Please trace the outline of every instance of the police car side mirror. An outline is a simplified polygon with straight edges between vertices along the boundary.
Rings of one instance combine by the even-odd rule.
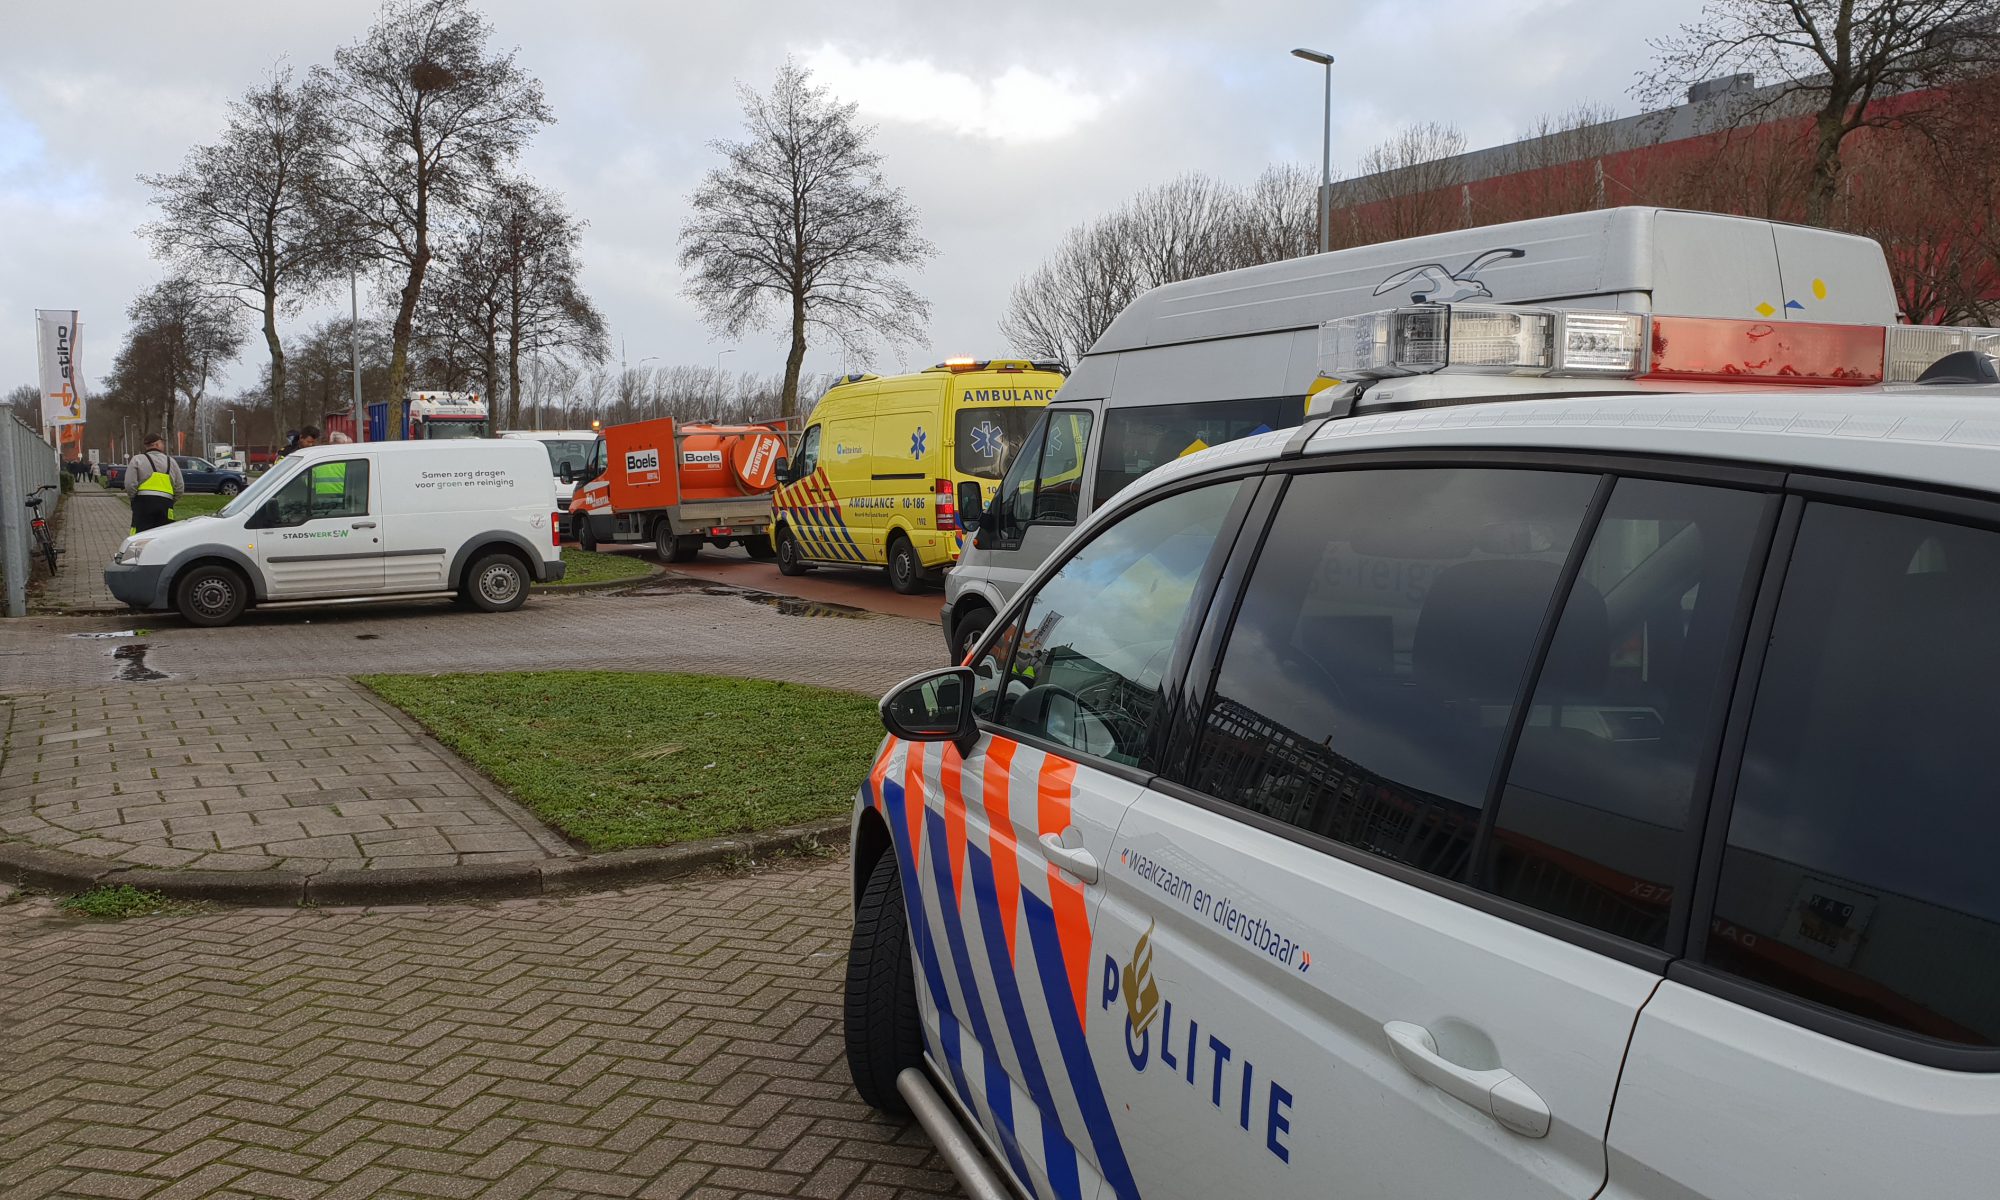
[[[962,531],[971,531],[980,525],[984,516],[984,492],[981,484],[971,479],[958,483],[956,507],[959,526]]]
[[[881,717],[888,732],[899,739],[916,742],[952,741],[964,755],[971,752],[979,734],[973,708],[973,674],[969,667],[952,667],[915,676],[894,687],[880,702]]]

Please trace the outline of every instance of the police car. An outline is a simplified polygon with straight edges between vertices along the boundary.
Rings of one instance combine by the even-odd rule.
[[[2000,1132],[2000,737],[2000,332],[1579,310],[1487,303],[1416,303],[1326,322],[1320,391],[1308,421],[1163,465],[1094,513],[1005,606],[963,665],[907,680],[882,701],[886,738],[852,818],[856,924],[846,994],[846,1057],[864,1100],[923,1123],[971,1195],[1040,1197],[1856,1197],[1991,1194]]]

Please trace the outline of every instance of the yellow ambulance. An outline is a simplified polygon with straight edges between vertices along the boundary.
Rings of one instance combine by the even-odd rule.
[[[884,566],[896,591],[917,592],[941,569],[956,562],[963,538],[956,519],[956,498],[961,481],[977,481],[989,501],[1043,409],[1065,380],[1062,364],[1044,361],[951,359],[925,370],[896,376],[852,375],[844,377],[819,400],[780,479],[773,528],[779,568],[786,575],[799,575],[819,564]]]

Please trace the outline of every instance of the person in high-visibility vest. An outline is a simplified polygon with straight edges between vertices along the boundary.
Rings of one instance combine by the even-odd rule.
[[[312,508],[315,515],[340,512],[345,508],[347,463],[343,460],[312,465],[311,472],[313,497]]]
[[[133,518],[130,530],[133,534],[171,522],[174,518],[173,505],[185,489],[181,468],[171,455],[164,452],[162,436],[153,433],[145,439],[145,450],[130,459],[125,467],[123,483],[131,504]]]

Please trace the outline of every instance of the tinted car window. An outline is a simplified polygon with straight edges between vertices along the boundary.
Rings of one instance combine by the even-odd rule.
[[[1018,623],[1018,640],[999,705],[999,723],[1111,761],[1135,765],[1144,753],[1162,681],[1187,615],[1191,597],[1241,483],[1233,481],[1180,492],[1127,514],[1089,541],[1040,586]]]
[[[1756,494],[1683,484],[1627,479],[1618,482],[1575,581],[1542,667],[1502,794],[1482,884],[1489,891],[1651,946],[1663,947],[1675,889],[1694,854],[1687,834],[1700,755],[1712,745],[1720,715],[1719,687],[1735,662],[1735,626],[1761,523],[1774,502]]]
[[[1265,431],[1298,424],[1304,416],[1304,399],[1300,397],[1205,402],[1107,409],[1094,486],[1093,505],[1103,505],[1121,489],[1157,466],[1201,449]]]
[[[1452,878],[1464,877],[1483,799],[1563,563],[1599,481],[1594,474],[1454,468],[1342,471],[1292,479],[1255,565],[1225,649],[1197,749],[1193,783],[1213,796],[1349,845]]]
[[[2000,838],[2000,735],[2000,637],[1993,618],[2000,589],[2000,534],[1900,516],[1816,504],[1807,508],[1780,601],[1747,735],[1706,949],[1708,962],[1752,980],[1884,1024],[1967,1045],[2000,1045],[2000,877],[1993,860]]]

